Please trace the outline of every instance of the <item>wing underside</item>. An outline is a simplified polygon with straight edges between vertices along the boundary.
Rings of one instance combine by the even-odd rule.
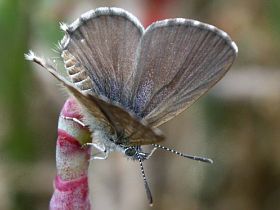
[[[54,67],[43,59],[31,54],[27,55],[27,59],[31,60],[41,65],[56,77],[77,100],[85,111],[96,119],[96,128],[104,128],[110,135],[119,134],[124,137],[121,143],[129,146],[157,143],[164,139],[159,130],[155,128],[174,117],[186,109],[223,77],[233,63],[237,53],[237,48],[235,44],[226,33],[212,26],[192,20],[182,19],[171,19],[154,23],[145,30],[135,17],[122,9],[114,8],[100,8],[86,13],[69,25],[62,24],[62,28],[66,33],[60,44],[61,54],[72,83],[59,75]]]

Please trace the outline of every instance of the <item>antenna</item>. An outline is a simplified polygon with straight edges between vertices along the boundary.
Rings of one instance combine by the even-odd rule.
[[[188,158],[194,160],[203,162],[207,163],[211,163],[212,165],[213,161],[212,159],[211,159],[199,156],[190,155],[186,154],[184,154],[173,149],[168,148],[161,145],[156,144],[152,144],[154,147],[162,149],[166,151],[171,152],[182,157]]]
[[[143,164],[141,158],[138,153],[137,151],[137,157],[139,161],[140,165],[140,167],[144,183],[146,193],[149,203],[150,206],[153,206],[153,200],[152,196],[148,183],[146,179],[146,176],[144,170]]]

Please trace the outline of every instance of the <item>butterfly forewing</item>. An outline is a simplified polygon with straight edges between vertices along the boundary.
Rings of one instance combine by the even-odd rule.
[[[96,94],[102,95],[112,100],[119,102],[123,104],[127,104],[126,96],[126,92],[130,90],[129,85],[130,84],[129,79],[135,66],[136,49],[144,29],[138,20],[132,15],[124,10],[117,8],[101,8],[94,10],[92,10],[84,14],[69,26],[62,25],[62,29],[66,30],[66,34],[61,43],[62,56],[65,63],[69,58],[69,56],[75,60],[86,72],[92,81],[92,91]]]
[[[237,48],[226,33],[212,26],[191,20],[181,19],[169,19],[171,20],[160,21],[155,23],[148,27],[143,36],[137,51],[137,68],[133,77],[134,84],[131,99],[135,112],[146,120],[152,126],[158,126],[172,118],[187,108],[218,81],[223,77],[233,62],[236,56]]]

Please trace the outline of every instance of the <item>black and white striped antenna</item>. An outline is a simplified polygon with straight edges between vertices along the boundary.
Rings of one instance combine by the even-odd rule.
[[[137,151],[137,157],[139,161],[140,165],[141,173],[143,178],[144,184],[145,189],[146,193],[149,203],[150,206],[153,206],[153,200],[151,192],[148,184],[144,170],[143,163],[139,154],[138,153]]]
[[[154,147],[162,149],[166,151],[171,152],[182,157],[188,158],[194,160],[203,162],[207,163],[211,163],[212,165],[213,161],[212,159],[211,159],[199,156],[196,156],[182,153],[177,151],[173,149],[168,148],[164,146],[156,144],[152,144]]]

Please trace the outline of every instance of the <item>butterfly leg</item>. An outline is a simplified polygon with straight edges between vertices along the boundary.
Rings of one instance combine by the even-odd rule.
[[[108,153],[109,155],[108,149],[107,151],[104,145],[102,145],[95,143],[86,143],[85,146],[93,146],[98,150],[100,151],[96,153],[91,156],[90,160],[104,160],[108,158]],[[101,154],[100,156],[96,156],[99,154]]]
[[[154,147],[150,153],[149,154],[148,156],[147,154],[146,160],[150,158],[156,150],[157,148],[158,147]]]
[[[60,115],[61,118],[68,120],[70,120],[78,124],[83,127],[86,127],[86,125],[80,120],[76,118],[72,117],[68,117],[66,116]]]

